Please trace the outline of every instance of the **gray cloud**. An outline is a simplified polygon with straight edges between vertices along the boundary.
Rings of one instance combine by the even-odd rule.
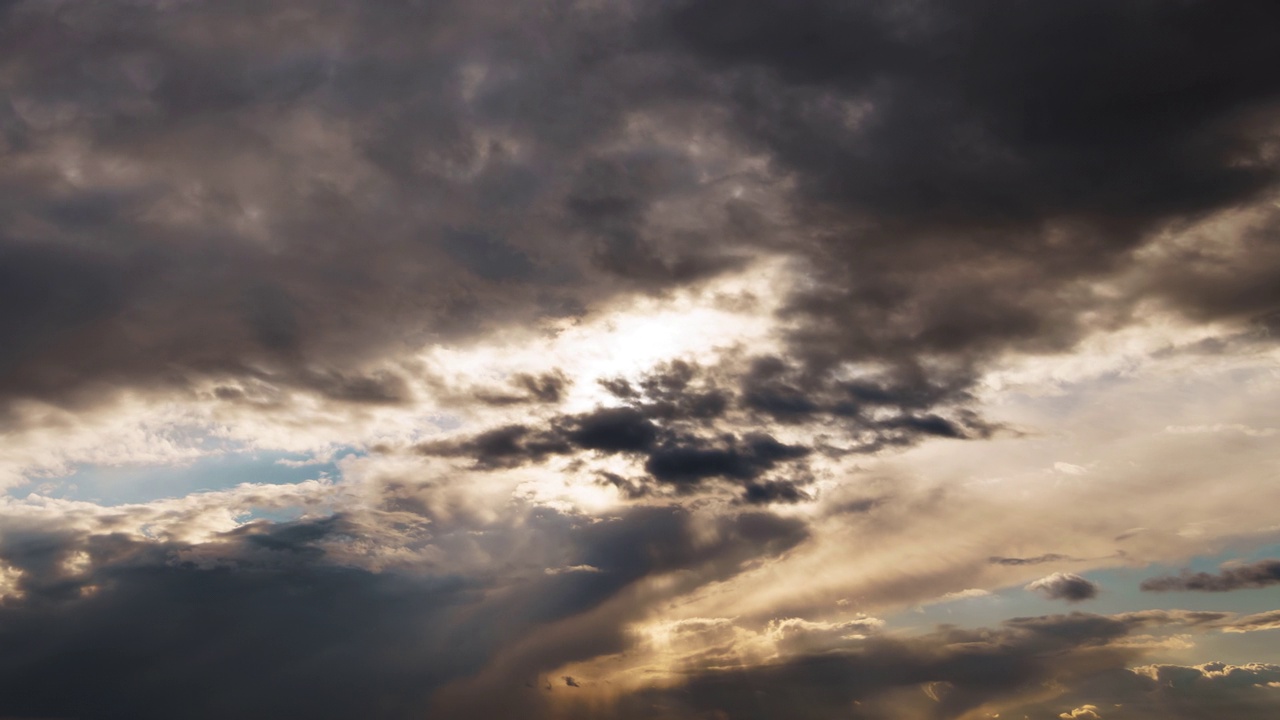
[[[542,628],[586,625],[585,638],[554,636],[509,673],[546,673],[561,663],[623,648],[622,624],[644,609],[626,598],[628,589],[644,578],[679,571],[676,592],[733,576],[747,563],[783,553],[807,537],[802,524],[760,512],[725,515],[699,527],[684,509],[653,507],[594,523],[542,509],[524,518],[526,545],[552,552],[522,557],[526,572],[514,567],[499,577],[476,566],[461,572],[422,572],[422,568],[374,571],[352,562],[352,550],[371,544],[392,547],[385,530],[366,525],[372,518],[339,515],[288,523],[254,522],[204,543],[146,541],[118,534],[87,534],[9,522],[0,536],[0,560],[21,572],[16,593],[0,601],[0,623],[7,639],[0,653],[0,712],[6,716],[107,718],[220,717],[231,711],[248,718],[293,716],[406,718],[424,715],[440,688],[486,669],[504,649],[537,637]],[[475,526],[457,522],[433,530],[427,541],[444,547],[500,533],[499,546],[520,547],[509,526]],[[537,564],[553,559],[595,568],[593,572],[546,574]],[[622,601],[623,612],[602,624],[591,620],[593,611]],[[59,678],[84,675],[83,692],[67,693]]]
[[[352,9],[337,3],[135,5],[56,14],[37,4],[19,4],[3,17],[6,110],[2,118],[8,157],[0,183],[7,191],[0,227],[6,293],[0,400],[21,396],[69,402],[119,384],[181,388],[203,377],[248,377],[346,399],[318,378],[330,373],[358,378],[372,365],[433,340],[471,338],[502,325],[585,311],[596,299],[697,281],[734,265],[709,244],[696,251],[657,235],[649,207],[664,196],[699,194],[696,163],[657,140],[630,144],[620,137],[622,117],[651,106],[616,13],[565,9],[554,19],[523,8],[434,2],[428,9],[379,2]],[[592,220],[586,192],[629,208],[622,218]],[[358,400],[401,401],[395,393],[360,393]],[[80,157],[73,179],[63,174],[63,157]],[[55,53],[23,40],[42,36]]]
[[[707,717],[719,713],[746,720],[779,716],[820,719],[834,717],[883,718],[915,713],[923,717],[960,718],[980,707],[1044,718],[1089,702],[1123,705],[1127,710],[1105,716],[1132,720],[1161,717],[1153,711],[1169,712],[1171,717],[1201,717],[1218,703],[1232,720],[1249,718],[1248,709],[1275,708],[1276,699],[1258,695],[1275,671],[1274,666],[1233,667],[1215,663],[1197,668],[1128,669],[1143,652],[1127,642],[1134,630],[1198,623],[1202,619],[1175,610],[1161,616],[1140,614],[1105,616],[1081,613],[1013,619],[999,627],[973,631],[947,627],[913,639],[878,637],[846,642],[838,652],[804,655],[757,667],[702,669],[691,673],[688,683],[674,690],[654,690],[623,698],[612,717],[644,717],[660,710],[675,718]],[[1188,678],[1175,692],[1160,688],[1161,672],[1170,677],[1181,672]],[[1062,693],[1045,703],[1044,682],[1051,677]],[[1221,680],[1232,675],[1232,684]],[[1190,689],[1198,681],[1206,685]]]
[[[1050,553],[1031,557],[1015,557],[993,556],[988,558],[988,562],[999,565],[1010,566],[1016,566],[1035,565],[1053,562],[1073,561],[1076,558],[1056,553]]]
[[[1061,599],[1071,603],[1084,601],[1095,598],[1099,591],[1099,586],[1091,581],[1078,575],[1058,572],[1034,581],[1026,586],[1027,590],[1037,592],[1050,599]]]
[[[719,0],[675,0],[644,5],[533,7],[468,3],[396,4],[139,4],[55,14],[37,3],[14,4],[2,18],[8,106],[0,120],[8,154],[0,246],[7,274],[3,342],[1,394],[70,401],[122,384],[182,388],[202,377],[249,377],[346,401],[401,402],[397,369],[371,367],[429,340],[470,338],[509,323],[591,311],[606,297],[681,287],[738,266],[755,251],[783,252],[805,260],[814,280],[787,303],[795,377],[743,378],[749,407],[781,420],[854,406],[912,405],[900,429],[951,438],[971,431],[931,408],[961,397],[982,357],[1006,348],[1061,349],[1100,322],[1122,323],[1139,297],[1158,296],[1200,319],[1268,317],[1277,310],[1273,220],[1263,220],[1224,255],[1202,253],[1148,269],[1129,295],[1107,300],[1074,284],[1128,268],[1134,251],[1158,230],[1256,200],[1274,189],[1275,49],[1263,32],[1276,18],[1263,6],[1090,2],[1069,8],[824,2],[756,3],[748,12]],[[835,378],[833,364],[851,360],[884,362],[890,374],[869,385]],[[683,134],[704,132],[723,141],[695,155]],[[628,127],[638,117],[658,130],[640,139]],[[1248,270],[1247,292],[1235,274],[1215,272],[1224,265]],[[750,157],[766,157],[769,169],[744,171]]]
[[[1222,625],[1224,632],[1238,633],[1280,629],[1280,609],[1266,612],[1258,613],[1234,619]]]
[[[335,718],[356,711],[377,696],[382,717],[407,716],[431,687],[482,666],[486,642],[457,624],[459,608],[475,599],[480,587],[459,577],[415,579],[328,564],[314,542],[340,529],[336,524],[287,526],[264,534],[243,533],[219,544],[197,548],[141,544],[121,537],[99,536],[74,544],[52,538],[40,549],[30,539],[16,548],[6,533],[6,560],[24,569],[23,600],[7,599],[0,611],[8,641],[0,659],[4,674],[2,712],[11,716],[109,718],[170,716],[174,713],[213,718],[232,712],[258,717],[303,714]],[[31,561],[42,554],[67,554],[86,551],[91,566],[72,575]],[[85,677],[84,692],[65,693],[55,679],[72,674]]]
[[[482,390],[475,393],[475,399],[485,404],[499,406],[532,403],[558,403],[573,381],[560,371],[552,371],[536,375],[521,372],[510,380],[511,390]]]
[[[635,384],[623,379],[605,380],[605,389],[627,405],[598,408],[590,412],[550,417],[543,429],[522,425],[508,425],[454,439],[425,442],[416,448],[425,455],[470,456],[479,469],[504,469],[568,454],[587,459],[593,454],[633,456],[653,482],[686,493],[701,487],[705,481],[720,480],[743,485],[746,503],[796,502],[808,497],[802,488],[807,482],[805,459],[814,448],[782,442],[764,431],[734,433],[741,398],[719,386],[719,373],[679,360],[647,373]],[[607,482],[638,498],[650,494],[643,481],[627,481],[610,474]],[[913,427],[903,432],[897,428],[909,426],[904,418],[893,418],[879,423],[902,438],[931,434]],[[764,476],[783,467],[793,476],[782,478]]]
[[[1280,583],[1280,560],[1268,559],[1251,563],[1232,565],[1224,565],[1217,574],[1202,572],[1192,573],[1186,570],[1181,575],[1157,577],[1144,580],[1141,585],[1141,590],[1158,592],[1173,591],[1193,591],[1224,592],[1243,589],[1262,588]]]
[[[542,426],[511,424],[450,439],[421,442],[416,450],[428,455],[472,457],[478,469],[505,469],[561,456],[589,457],[591,453],[633,456],[653,481],[687,493],[703,487],[704,481],[721,480],[743,485],[746,503],[795,502],[811,497],[802,488],[810,481],[806,458],[817,452],[838,456],[849,453],[871,454],[886,448],[909,446],[931,438],[966,439],[989,437],[997,429],[964,409],[952,409],[951,418],[923,411],[951,394],[944,390],[919,393],[866,380],[840,383],[818,382],[806,384],[801,372],[775,357],[748,358],[745,372],[732,363],[710,368],[683,361],[667,362],[633,382],[622,378],[605,379],[601,385],[623,405],[574,414],[552,415]],[[783,443],[768,431],[770,420],[779,431],[800,422],[830,422],[841,428],[848,447]],[[607,481],[635,498],[649,494],[647,489],[617,478]],[[783,477],[765,477],[776,470],[785,473]]]
[[[1149,665],[1128,669],[1112,669],[1087,678],[1064,697],[1049,703],[1036,703],[1024,709],[1051,717],[1051,712],[1069,711],[1072,700],[1096,707],[1098,716],[1110,720],[1194,720],[1211,717],[1233,720],[1273,715],[1280,707],[1273,684],[1280,671],[1280,666],[1258,663],[1235,665],[1219,661],[1190,666],[1166,664]]]
[[[1129,267],[1133,250],[1164,228],[1267,196],[1275,188],[1274,135],[1278,83],[1262,69],[1279,59],[1256,29],[1274,18],[1270,9],[1191,3],[1172,5],[1091,2],[1056,8],[918,3],[763,2],[746,11],[720,0],[688,0],[666,4],[659,22],[678,47],[711,69],[713,93],[733,112],[733,125],[747,141],[793,173],[799,187],[790,209],[811,232],[812,288],[795,294],[788,317],[798,324],[794,349],[812,372],[846,359],[886,359],[915,374],[913,388],[936,386],[948,371],[915,363],[921,356],[949,356],[960,377],[983,356],[1012,347],[1033,350],[1064,349],[1083,333],[1125,320],[1135,296],[1104,301],[1078,284]],[[1140,293],[1156,293],[1196,317],[1251,317],[1274,312],[1278,270],[1261,238],[1274,236],[1274,221],[1257,227],[1258,240],[1217,257],[1192,252],[1152,274]],[[1222,263],[1248,268],[1250,292],[1238,293]],[[777,394],[761,397],[761,405],[785,413],[804,406]],[[1195,276],[1196,293],[1182,293],[1188,272]]]
[[[1002,427],[975,412],[983,370],[1010,353],[1066,351],[1089,333],[1125,327],[1156,307],[1236,332],[1201,345],[1203,353],[1273,344],[1280,315],[1277,191],[1280,114],[1280,8],[1272,4],[1101,0],[1055,3],[829,0],[583,2],[232,1],[0,4],[0,429],[38,421],[56,439],[61,416],[140,389],[179,403],[196,391],[252,415],[298,392],[363,413],[436,395],[440,405],[482,406],[503,419],[418,443],[418,452],[469,464],[467,476],[368,480],[369,507],[284,523],[257,521],[201,542],[116,535],[133,509],[113,509],[119,526],[89,533],[74,522],[3,526],[0,553],[14,590],[0,602],[0,716],[102,718],[241,717],[538,717],[578,711],[547,705],[543,681],[567,663],[628,652],[627,627],[680,597],[801,547],[819,522],[759,510],[814,498],[820,460],[886,452],[930,441],[992,438]],[[1144,656],[1132,632],[1165,628],[1268,629],[1273,616],[1151,611],[1016,619],[987,631],[945,628],[918,638],[883,638],[763,663],[694,665],[679,686],[620,693],[617,717],[887,717],[896,706],[940,719],[1069,688],[1047,715],[1123,703],[1134,718],[1275,716],[1271,666],[1128,667]],[[787,261],[776,345],[730,348],[704,366],[676,358],[635,377],[605,379],[610,406],[561,406],[580,379],[562,370],[452,388],[415,357],[426,346],[460,347],[693,287],[769,255]],[[501,471],[556,460],[621,491],[628,505],[596,516],[511,503],[456,508],[446,493]],[[1143,590],[1221,590],[1274,585],[1277,560],[1145,581]],[[1096,584],[1060,573],[1027,587],[1072,603],[1096,596]],[[847,523],[875,523],[886,493],[859,487],[843,505]],[[1053,553],[973,561],[984,572],[1074,559]],[[576,670],[554,689],[589,695],[592,681]],[[890,596],[907,597],[920,580],[905,571]],[[697,496],[728,488],[732,501]]]
[[[798,481],[761,480],[762,476],[781,466],[801,465],[795,472],[804,475],[803,459],[811,453],[811,448],[783,443],[763,432],[737,436],[729,432],[709,438],[660,427],[634,407],[607,408],[580,415],[563,417],[552,422],[553,430],[536,431],[523,425],[504,426],[457,440],[433,441],[417,446],[424,455],[472,456],[478,469],[499,469],[540,462],[552,456],[594,452],[627,455],[643,460],[643,468],[654,481],[688,493],[706,481],[716,479],[745,484],[748,502],[763,503],[772,501],[793,502],[805,497]],[[609,473],[609,483],[621,487],[629,483]],[[641,496],[648,493],[637,488],[630,493]]]

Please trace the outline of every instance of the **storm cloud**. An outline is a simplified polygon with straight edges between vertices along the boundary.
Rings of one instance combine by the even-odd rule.
[[[1135,295],[1110,305],[1078,284],[1131,266],[1133,251],[1162,229],[1252,201],[1274,188],[1275,51],[1263,32],[1276,18],[1262,5],[1083,3],[1070,8],[922,3],[757,2],[745,10],[718,0],[685,0],[636,6],[530,8],[438,2],[422,10],[392,5],[133,5],[54,14],[35,3],[14,4],[4,16],[9,200],[3,251],[8,274],[4,395],[69,399],[107,383],[183,385],[203,377],[256,379],[338,398],[404,401],[395,384],[410,369],[378,366],[389,351],[434,338],[474,336],[502,325],[583,312],[610,295],[690,284],[736,266],[744,252],[783,251],[807,260],[815,279],[785,307],[806,383],[822,382],[833,361],[874,359],[889,363],[893,394],[909,394],[922,411],[969,378],[971,362],[1002,347],[1064,348],[1080,335],[1083,315],[1122,319]],[[1133,292],[1167,299],[1195,317],[1262,317],[1277,310],[1268,219],[1241,246],[1152,268]],[[728,145],[712,159],[690,155],[675,139],[683,113],[720,118]],[[734,176],[736,154],[769,157],[767,176],[740,175],[739,186],[758,188],[736,200],[700,176]],[[803,411],[813,402],[766,383],[749,394],[754,407],[777,416]],[[673,142],[631,140],[625,120],[643,114],[673,131]],[[1256,246],[1246,290],[1209,270]],[[58,168],[69,151],[84,158],[73,178]],[[852,402],[882,402],[884,395],[849,387]],[[927,417],[916,421],[943,435],[961,432]],[[763,237],[746,227],[801,227]],[[765,197],[784,175],[795,188]],[[662,216],[679,196],[686,215]],[[923,355],[952,358],[926,369]]]
[[[0,1],[0,718],[56,718],[718,718],[1250,718],[1276,715],[1276,655],[1255,641],[1279,622],[1257,594],[1235,593],[1230,610],[1152,608],[1155,597],[1093,582],[1126,566],[1151,568],[1141,590],[1225,592],[1280,584],[1280,561],[1268,559],[1178,573],[1230,548],[1253,558],[1274,555],[1280,345],[1280,4],[1240,1],[567,0],[58,2]],[[1009,617],[1044,600],[1093,603],[1094,614]]]
[[[593,572],[549,574],[537,567],[537,554],[523,558],[532,566],[516,592],[500,591],[498,579],[471,572],[424,573],[420,567],[376,572],[350,552],[375,538],[361,519],[341,516],[288,523],[254,523],[203,543],[149,542],[114,533],[84,535],[10,526],[0,533],[0,559],[22,574],[13,592],[0,602],[0,626],[7,641],[1,655],[4,712],[28,717],[157,718],[178,714],[213,718],[232,712],[254,719],[295,715],[340,718],[359,712],[392,719],[423,714],[439,687],[480,671],[503,647],[550,624],[572,624],[642,580],[678,570],[693,585],[733,576],[746,563],[783,553],[805,539],[805,529],[793,522],[756,512],[727,517],[694,536],[693,517],[678,508],[647,508],[602,523],[584,524],[574,518],[543,511],[530,518],[530,541],[552,543],[574,563]],[[567,659],[620,647],[623,616],[596,630],[591,644],[545,645],[524,670],[545,672]],[[86,684],[70,694],[58,678],[84,674]],[[501,532],[500,528],[472,527],[472,535]],[[447,536],[429,539],[448,547]]]

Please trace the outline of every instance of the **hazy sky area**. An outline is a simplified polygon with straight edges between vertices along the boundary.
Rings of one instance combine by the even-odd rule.
[[[1280,2],[1238,0],[0,0],[0,720],[1257,720],[1280,717]]]

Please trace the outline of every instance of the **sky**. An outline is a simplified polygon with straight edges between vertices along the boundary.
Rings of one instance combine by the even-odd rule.
[[[1280,3],[1245,0],[112,0],[0,0],[0,720],[442,719],[615,720],[1248,720],[1280,716],[1280,67]]]

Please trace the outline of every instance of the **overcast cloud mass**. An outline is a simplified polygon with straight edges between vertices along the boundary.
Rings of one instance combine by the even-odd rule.
[[[0,720],[341,719],[974,720],[978,719],[1253,720],[1280,714],[1280,72],[1280,4],[1258,0],[646,0],[0,0]]]

